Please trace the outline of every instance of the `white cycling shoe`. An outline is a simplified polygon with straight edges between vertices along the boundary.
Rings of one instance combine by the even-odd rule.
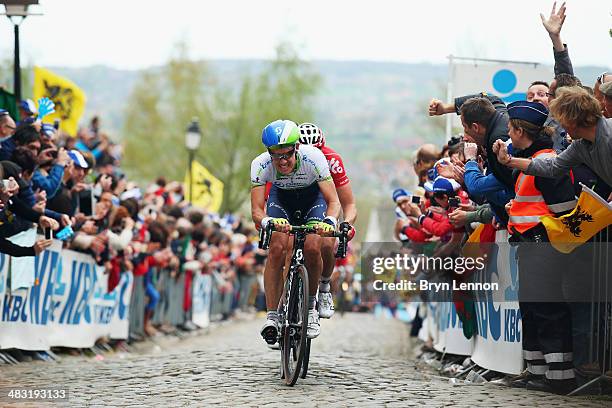
[[[267,319],[260,333],[263,338],[269,345],[273,345],[277,343],[279,330],[277,321],[272,319]]]
[[[319,315],[316,309],[310,309],[308,313],[307,338],[313,339],[319,336],[320,332],[320,328]]]
[[[323,292],[319,291],[318,296],[318,312],[320,317],[323,318],[328,319],[332,317],[334,313],[334,306],[332,294],[329,292]]]

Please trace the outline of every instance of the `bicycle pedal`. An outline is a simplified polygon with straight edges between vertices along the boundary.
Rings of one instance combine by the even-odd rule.
[[[264,339],[268,344],[272,345],[277,342],[278,333],[275,327],[267,327],[261,334]]]

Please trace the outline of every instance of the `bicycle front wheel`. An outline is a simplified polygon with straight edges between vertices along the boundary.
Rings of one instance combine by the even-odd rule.
[[[286,385],[292,386],[296,383],[300,373],[306,350],[308,317],[308,274],[306,269],[302,264],[295,269],[289,272],[293,274],[291,285],[289,289],[289,296],[286,320],[287,324],[283,334],[283,344],[282,355],[284,376]]]

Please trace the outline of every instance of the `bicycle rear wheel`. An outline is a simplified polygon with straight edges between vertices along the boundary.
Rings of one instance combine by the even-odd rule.
[[[293,274],[289,290],[288,305],[286,318],[286,322],[283,333],[281,358],[282,360],[285,383],[290,386],[294,385],[299,377],[306,350],[307,338],[308,312],[308,275],[305,267],[301,265],[296,268],[289,271]]]

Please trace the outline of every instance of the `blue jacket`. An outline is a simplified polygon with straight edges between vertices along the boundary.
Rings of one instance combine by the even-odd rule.
[[[484,175],[479,168],[477,163],[472,160],[465,163],[464,183],[466,186],[469,194],[485,197],[490,203],[502,207],[514,197],[514,192],[508,190],[505,185],[496,178],[494,174]]]
[[[9,160],[16,149],[16,144],[12,137],[9,138],[1,142],[0,147],[0,161]]]
[[[47,195],[47,200],[51,199],[58,191],[62,181],[64,174],[64,167],[56,164],[52,166],[47,176],[44,176],[38,168],[34,173],[32,179],[32,186],[33,190],[40,189],[45,191]]]
[[[26,204],[30,207],[32,207],[36,204],[36,200],[34,191],[32,188],[31,182],[27,189],[20,190],[18,197],[20,199]],[[45,208],[44,214],[42,214],[46,216],[54,219],[60,222],[61,216],[62,214]]]

